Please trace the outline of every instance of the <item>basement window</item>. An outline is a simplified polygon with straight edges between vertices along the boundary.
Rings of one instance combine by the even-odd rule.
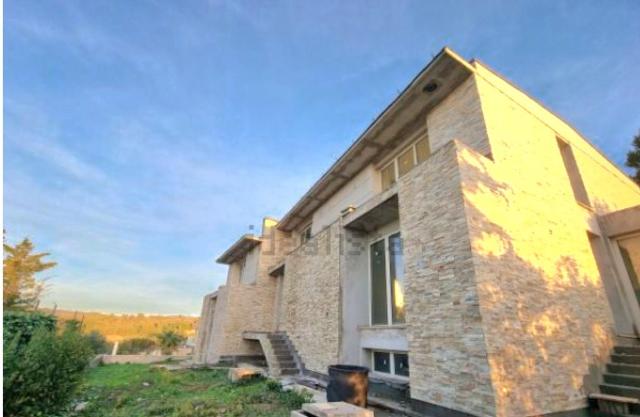
[[[560,138],[556,138],[566,171],[569,178],[573,193],[576,201],[586,206],[591,207],[587,192],[577,165],[571,146],[566,142]]]
[[[372,368],[377,372],[408,377],[409,375],[409,369],[408,354],[400,352],[374,351],[372,353]]]

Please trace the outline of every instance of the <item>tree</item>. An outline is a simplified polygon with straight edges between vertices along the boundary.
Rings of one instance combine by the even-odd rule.
[[[632,142],[632,149],[627,154],[626,165],[629,167],[634,168],[636,172],[632,177],[635,182],[640,186],[640,131],[634,138]]]
[[[50,254],[46,253],[33,253],[35,247],[27,237],[21,242],[14,246],[12,246],[3,241],[4,256],[3,261],[3,307],[6,309],[28,309],[36,307],[44,288],[44,282],[41,280],[37,280],[35,275],[39,272],[49,269],[56,266],[56,262],[46,262],[42,259]]]
[[[161,348],[163,354],[170,354],[187,339],[187,338],[173,330],[165,330],[156,336]]]

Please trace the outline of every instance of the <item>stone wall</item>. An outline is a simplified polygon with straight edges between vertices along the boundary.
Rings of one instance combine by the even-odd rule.
[[[219,355],[257,355],[262,354],[260,346],[257,342],[244,339],[241,334],[245,331],[274,331],[274,308],[277,285],[277,278],[269,276],[268,271],[281,257],[280,249],[285,238],[283,233],[275,229],[276,222],[266,218],[263,226],[262,243],[251,250],[257,252],[251,255],[258,257],[255,281],[247,283],[241,281],[239,262],[232,263],[229,268],[229,273],[226,285],[227,299],[226,313],[222,329],[222,344],[219,351]]]
[[[594,210],[599,214],[624,209],[638,204],[640,200],[640,188],[626,175],[587,140],[573,127],[482,64],[475,62],[477,86],[480,96],[485,122],[495,161],[521,167],[520,173],[527,167],[537,174],[528,176],[520,175],[518,181],[528,180],[530,184],[537,185],[536,178],[561,177],[565,167],[557,166],[558,155],[555,139],[557,135],[571,145],[582,177]],[[562,192],[566,194],[572,194],[565,175],[565,179],[557,178],[557,183],[566,182]],[[545,162],[547,156],[553,157],[553,163],[536,164],[537,161]]]
[[[480,416],[495,415],[495,404],[476,287],[457,158],[458,142],[449,142],[399,180],[400,225],[404,243],[406,289],[405,293],[407,329],[409,349],[411,396],[415,399]]]
[[[586,407],[585,377],[603,364],[612,346],[614,334],[612,314],[587,233],[600,234],[594,212],[604,212],[640,203],[640,190],[569,126],[538,104],[481,66],[475,65],[480,70],[477,79],[494,161],[463,145],[458,153],[483,327],[491,371],[491,379],[496,395],[496,416],[531,416]],[[561,137],[571,144],[593,208],[589,209],[576,203],[555,137]]]
[[[338,223],[334,223],[287,256],[283,285],[282,308],[284,316],[282,320],[282,329],[286,331],[305,364],[307,369],[326,374],[328,365],[337,362],[340,344],[341,310],[340,299],[340,240]]]
[[[488,139],[479,93],[474,76],[471,76],[457,88],[427,115],[427,128],[431,151],[434,152],[454,139],[466,144],[484,155],[491,153],[491,149]]]

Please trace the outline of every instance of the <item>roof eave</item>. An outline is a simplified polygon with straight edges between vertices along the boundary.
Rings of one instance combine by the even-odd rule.
[[[432,74],[437,68],[439,62],[445,57],[450,58],[462,67],[470,74],[476,71],[470,64],[446,46],[423,68],[405,88],[376,118],[358,138],[350,146],[344,154],[337,160],[332,165],[314,184],[303,196],[286,214],[280,221],[277,226],[279,230],[290,232],[307,219],[308,215],[301,215],[304,207],[313,202],[319,207],[324,201],[316,196],[326,186],[332,181],[343,181],[343,185],[337,184],[338,189],[351,179],[342,177],[338,168],[349,163],[357,152],[361,152],[361,148],[368,146],[380,146],[370,139],[382,130],[386,124],[395,117],[398,109],[403,103],[418,90],[423,88],[426,81],[437,78],[437,74]]]
[[[249,251],[261,243],[262,239],[251,234],[246,234],[241,237],[233,244],[219,257],[216,260],[217,263],[229,265],[236,261],[246,254]]]

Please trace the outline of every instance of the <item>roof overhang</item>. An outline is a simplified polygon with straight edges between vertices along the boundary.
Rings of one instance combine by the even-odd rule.
[[[283,276],[284,275],[285,267],[285,262],[283,261],[275,265],[268,270],[268,274],[273,277]]]
[[[425,123],[426,114],[446,97],[474,72],[474,68],[466,61],[449,49],[445,47],[427,64],[401,93],[372,123],[347,150],[309,190],[279,222],[278,229],[285,231],[291,231],[307,220],[314,211],[365,167],[371,163],[379,161],[395,149],[398,144],[406,139],[406,135]],[[437,86],[436,91],[427,92],[424,87],[435,82]]]
[[[599,216],[599,222],[601,230],[606,236],[611,238],[640,232],[640,205],[629,207],[629,208],[613,212]]]
[[[217,263],[226,264],[231,264],[236,261],[242,258],[248,252],[262,242],[260,238],[255,236],[251,234],[245,234],[226,250],[216,261]]]

